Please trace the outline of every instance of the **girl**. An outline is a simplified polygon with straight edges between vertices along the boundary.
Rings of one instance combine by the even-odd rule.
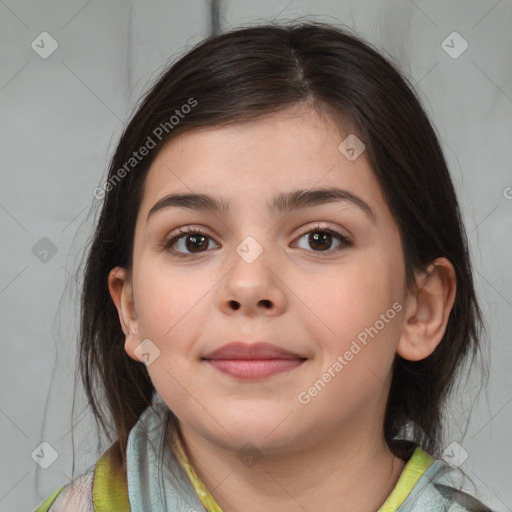
[[[94,192],[104,203],[87,259],[82,302],[80,353],[82,376],[92,410],[104,430],[113,421],[115,441],[91,470],[53,494],[36,510],[189,511],[443,511],[490,510],[462,489],[463,474],[439,458],[444,447],[441,429],[445,401],[464,362],[477,354],[483,323],[475,294],[465,232],[449,172],[433,128],[414,93],[399,72],[373,48],[347,32],[323,23],[247,27],[205,40],[169,68],[148,93],[121,137],[105,185]]]

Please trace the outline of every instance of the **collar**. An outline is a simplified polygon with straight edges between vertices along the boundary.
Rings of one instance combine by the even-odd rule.
[[[183,470],[179,462],[170,449],[164,445],[165,412],[169,408],[157,394],[157,399],[153,401],[153,405],[144,412],[130,432],[127,445],[127,478],[129,499],[132,512],[166,512],[170,510],[205,510],[189,479]]]
[[[395,512],[404,502],[420,479],[435,460],[418,446],[404,468],[395,487],[384,503],[377,512]],[[187,457],[178,435],[177,443],[181,462],[193,486],[195,491],[200,498],[207,512],[222,512],[222,510],[209,493],[197,476]]]
[[[187,508],[212,512],[223,512],[197,476],[186,454],[181,440],[177,435],[178,458],[163,445],[164,414],[167,409],[166,405],[158,395],[152,406],[145,411],[130,433],[127,448],[127,478],[130,504],[133,512],[147,511],[147,503],[151,506],[151,512],[165,512],[169,510],[187,510]],[[394,512],[402,505],[423,475],[435,460],[418,446],[404,468],[395,487],[378,512]]]

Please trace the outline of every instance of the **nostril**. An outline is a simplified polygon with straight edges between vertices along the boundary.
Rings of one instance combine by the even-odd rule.
[[[233,309],[237,310],[240,308],[240,304],[237,301],[231,300],[230,303],[233,308]]]

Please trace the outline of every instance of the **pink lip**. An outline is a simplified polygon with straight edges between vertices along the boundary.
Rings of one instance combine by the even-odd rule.
[[[225,345],[207,354],[204,358],[213,366],[220,371],[235,377],[243,379],[254,379],[267,377],[293,369],[303,363],[306,358],[271,344],[261,342],[249,345],[242,342],[233,342]]]
[[[233,342],[224,345],[213,351],[205,355],[203,359],[230,359],[247,360],[256,359],[260,360],[265,359],[292,359],[303,358],[303,356],[286,350],[271,344],[262,342],[251,344],[247,344],[243,342]]]

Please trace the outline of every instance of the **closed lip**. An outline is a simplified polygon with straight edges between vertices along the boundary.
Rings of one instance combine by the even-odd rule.
[[[250,344],[240,341],[236,341],[224,345],[206,354],[202,359],[213,360],[223,359],[228,360],[254,360],[277,359],[306,359],[305,357],[293,352],[284,349],[275,345],[264,342],[259,342]]]

